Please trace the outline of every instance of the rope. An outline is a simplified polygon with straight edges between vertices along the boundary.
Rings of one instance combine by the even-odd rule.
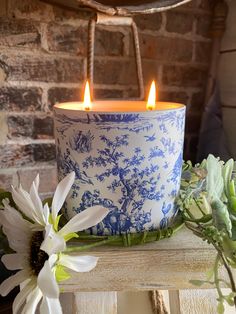
[[[134,46],[136,63],[136,67],[138,79],[139,89],[140,99],[143,100],[144,98],[144,85],[143,76],[142,65],[141,56],[139,39],[137,26],[135,22],[133,21],[131,25],[133,34]]]
[[[93,91],[93,87],[94,69],[94,56],[95,38],[95,28],[96,22],[94,18],[92,18],[89,20],[88,27],[88,42],[87,61],[87,77],[89,81],[91,90],[91,94]]]
[[[87,61],[87,77],[90,83],[91,88],[91,92],[93,91],[94,75],[94,61],[95,33],[96,21],[94,17],[89,20],[88,27],[88,40]],[[139,99],[142,100],[144,99],[144,87],[143,74],[141,57],[139,40],[138,31],[137,27],[134,21],[132,21],[131,26],[132,31],[133,35],[134,50],[135,54],[135,59],[137,75],[139,88]]]

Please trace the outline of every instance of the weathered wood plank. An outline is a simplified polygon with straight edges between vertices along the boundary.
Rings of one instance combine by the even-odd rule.
[[[82,293],[75,293],[75,312],[72,314],[117,314],[117,293],[115,292],[90,292],[85,293],[81,292]]]
[[[100,257],[97,267],[92,271],[88,273],[74,273],[70,280],[66,281],[62,286],[65,291],[103,291],[146,290],[170,290],[194,288],[189,282],[190,279],[205,279],[205,272],[212,266],[215,257],[215,253],[214,249],[185,230],[182,230],[175,236],[170,239],[163,240],[159,242],[146,245],[129,248],[105,247],[97,248],[89,252],[84,252],[83,255],[91,254]]]
[[[174,291],[169,291],[169,302],[170,310],[170,314],[181,314],[180,307],[180,302],[179,291],[177,290],[172,290]]]

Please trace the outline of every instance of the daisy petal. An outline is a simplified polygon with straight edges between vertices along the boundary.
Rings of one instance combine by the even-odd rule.
[[[33,182],[35,185],[37,191],[37,193],[39,189],[40,177],[39,179],[39,175],[38,173]]]
[[[30,197],[26,197],[25,194],[22,193],[23,189],[15,189],[13,186],[12,189],[12,196],[14,201],[23,214],[29,218],[34,221],[34,214],[33,216],[34,210],[33,205],[31,199],[30,201]]]
[[[54,314],[54,313],[58,314],[62,314],[62,310],[61,305],[59,299],[55,299],[44,297],[41,304],[40,309],[40,314]]]
[[[93,256],[72,256],[64,254],[60,254],[60,256],[58,264],[62,265],[73,270],[77,272],[88,272],[95,268],[98,260],[98,258]]]
[[[35,183],[33,182],[30,189],[30,197],[32,201],[34,206],[35,212],[42,225],[45,225],[45,221],[43,213],[43,207],[42,202],[38,194],[38,192]]]
[[[50,298],[58,298],[59,296],[59,288],[55,278],[53,274],[48,260],[47,260],[44,265],[39,274],[37,280],[38,286],[41,290],[44,296],[46,296]]]
[[[36,209],[35,208],[30,196],[31,195],[20,186],[18,189],[14,189],[12,186],[12,195],[13,199],[18,207],[19,207],[20,211],[31,220],[39,224],[40,225],[44,224],[44,223],[41,218],[41,215],[39,216]]]
[[[64,236],[70,233],[76,232],[87,229],[97,224],[103,220],[109,212],[109,210],[100,206],[93,206],[81,212],[73,217],[58,233],[63,236]]]
[[[55,221],[58,213],[61,208],[63,205],[71,187],[73,185],[75,178],[75,174],[76,173],[72,172],[66,176],[58,185],[55,192],[52,203],[52,215],[53,221]]]
[[[14,253],[16,254],[7,254],[2,257],[2,259],[1,259],[6,268],[10,270],[14,270],[23,269],[27,267],[28,265],[28,254],[18,253]]]
[[[49,255],[57,253],[61,251],[64,251],[66,247],[66,244],[64,238],[60,235],[57,234],[54,230],[52,225],[47,225],[45,228],[46,231],[45,238],[41,245],[40,249],[44,251]]]
[[[30,275],[30,273],[28,269],[26,269],[18,272],[14,275],[6,279],[6,280],[1,283],[0,288],[0,294],[3,296],[5,296],[12,290],[21,283],[27,279]]]
[[[45,219],[46,223],[48,223],[49,219],[50,210],[49,209],[48,203],[47,203],[44,205],[43,212]]]
[[[36,287],[36,282],[33,278],[32,280],[28,282],[20,292],[19,292],[14,300],[12,308],[13,308],[13,314],[17,314],[21,307],[24,303],[26,300],[26,299],[33,289],[34,290]]]
[[[4,206],[4,210],[3,212],[7,221],[15,227],[16,228],[25,231],[29,230],[31,225],[32,225],[29,221],[25,220],[19,212],[14,208],[13,208],[9,205],[9,201],[8,199],[4,199],[2,202]]]
[[[27,301],[23,309],[22,314],[31,314],[36,312],[37,307],[39,303],[42,298],[42,293],[38,287],[36,287],[29,295],[27,299]]]

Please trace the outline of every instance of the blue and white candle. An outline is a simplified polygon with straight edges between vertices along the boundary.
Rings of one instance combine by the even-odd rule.
[[[175,198],[179,191],[182,165],[185,118],[185,106],[177,103],[155,102],[155,95],[150,96],[148,102],[140,101],[96,101],[91,103],[88,93],[84,102],[61,103],[54,106],[55,135],[57,154],[57,160],[59,179],[61,179],[71,171],[75,171],[76,179],[65,204],[66,213],[70,218],[77,213],[95,205],[100,205],[108,208],[110,212],[103,222],[91,229],[91,233],[100,235],[139,232],[145,230],[150,230],[167,227],[175,217],[177,209],[175,205]],[[155,93],[154,86],[151,92]]]

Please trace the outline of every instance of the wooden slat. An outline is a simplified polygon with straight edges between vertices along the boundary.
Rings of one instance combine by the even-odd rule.
[[[194,236],[188,231],[182,230],[173,238],[142,246],[138,246],[130,248],[105,247],[97,248],[92,251],[82,253],[85,255],[89,254],[100,257],[97,267],[92,271],[88,273],[74,273],[71,279],[65,282],[62,286],[65,291],[103,291],[146,290],[173,290],[189,288],[194,288],[189,282],[190,279],[205,279],[205,272],[212,266],[215,256],[215,252],[213,248]]]
[[[181,314],[180,308],[180,304],[179,291],[177,290],[172,290],[174,291],[169,291],[169,302],[170,310],[170,314]]]
[[[193,290],[195,291],[187,290],[181,290],[180,292],[179,290],[180,306],[180,313],[183,314],[196,314],[200,313],[215,314],[217,313],[217,294],[215,290]]]
[[[75,296],[75,310],[73,314],[117,314],[117,293],[115,292],[93,292],[89,293],[89,292],[85,293],[81,292],[82,293],[76,293]]]

